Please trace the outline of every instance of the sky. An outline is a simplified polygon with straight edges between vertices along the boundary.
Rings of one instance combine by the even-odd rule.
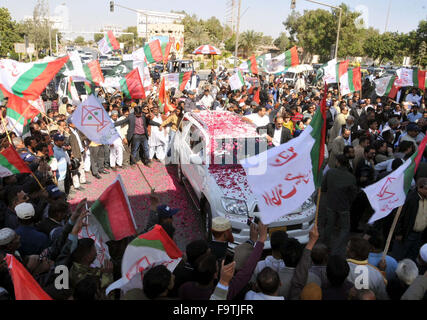
[[[420,20],[427,19],[427,0],[319,0],[331,5],[338,5],[343,2],[347,4],[352,10],[358,8],[364,13],[369,27],[371,26],[383,32],[385,28],[387,11],[390,3],[390,13],[387,31],[407,32],[416,29]],[[52,14],[56,6],[66,3],[69,9],[71,24],[74,31],[98,31],[102,25],[111,24],[119,25],[124,27],[136,25],[136,13],[116,7],[115,12],[111,13],[109,7],[109,0],[48,0]],[[285,31],[282,23],[291,12],[290,6],[291,0],[242,0],[240,31],[254,30],[276,38],[281,32]],[[195,14],[203,20],[215,15],[223,24],[226,19],[226,6],[229,0],[158,0],[154,1],[138,0],[120,0],[115,3],[135,9],[140,9],[169,12],[173,10],[178,11],[184,10],[188,13]],[[8,8],[14,20],[18,21],[31,14],[37,0],[0,0],[0,6]],[[306,10],[313,10],[319,8],[327,9],[329,8],[303,0],[297,0],[295,10],[302,13]]]

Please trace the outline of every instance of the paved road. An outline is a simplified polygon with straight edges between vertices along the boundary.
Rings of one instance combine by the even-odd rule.
[[[153,168],[148,168],[143,165],[139,165],[149,181],[156,190],[161,202],[167,204],[173,208],[179,208],[181,211],[174,216],[175,235],[174,239],[181,250],[185,250],[186,245],[190,242],[202,238],[199,215],[191,202],[185,189],[177,180],[176,166],[165,166],[157,162],[153,162]],[[86,176],[91,185],[85,185],[86,190],[72,195],[71,203],[74,207],[82,198],[87,197],[90,206],[115,179],[118,174],[121,174],[129,198],[139,232],[143,230],[147,222],[149,212],[150,202],[149,198],[150,190],[137,167],[119,170],[116,172],[110,170],[110,174],[106,175],[102,175],[103,179],[99,180],[93,178],[91,174],[87,172]]]

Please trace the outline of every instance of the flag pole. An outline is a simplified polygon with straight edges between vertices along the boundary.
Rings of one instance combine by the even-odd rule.
[[[155,188],[153,188],[144,174],[140,167],[138,163],[136,164],[141,174],[150,188],[153,193],[155,190]]]
[[[10,131],[13,132],[13,131],[18,123],[25,113],[31,106],[32,108],[32,106],[30,103],[24,110],[22,114],[21,113],[19,117]]]
[[[31,172],[32,177],[34,178],[42,190],[44,191],[45,189],[44,187],[33,172]]]
[[[392,237],[400,215],[402,210],[403,206],[400,206],[395,216],[391,227],[389,233],[385,247],[385,248],[382,255],[382,260],[385,261],[385,258],[388,252]]]
[[[14,145],[13,144],[10,137],[9,132],[7,129],[6,125],[4,124],[4,120],[2,112],[0,112],[0,115],[3,129],[5,130],[8,140],[10,144],[10,145]]]
[[[315,225],[318,225],[318,215],[320,206],[321,192],[321,188],[320,186],[318,190],[317,201],[315,217]]]

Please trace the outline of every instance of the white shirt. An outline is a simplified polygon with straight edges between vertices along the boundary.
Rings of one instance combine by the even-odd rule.
[[[414,95],[411,93],[407,95],[405,101],[415,103],[419,105],[420,103],[421,97],[416,94]]]
[[[278,128],[280,129],[275,128],[274,134],[272,141],[273,145],[275,146],[279,146],[281,143],[281,139],[282,131],[283,127]]]
[[[245,296],[245,300],[285,300],[283,296],[272,296],[261,293],[257,293],[251,290],[247,292]]]
[[[259,116],[258,113],[254,113],[247,116],[246,117],[246,118],[252,121],[257,127],[266,126],[270,121],[269,122],[269,117],[266,115],[265,115],[262,117]]]
[[[204,106],[208,108],[211,108],[214,101],[213,97],[209,94],[210,95],[205,95],[199,100],[198,104]]]

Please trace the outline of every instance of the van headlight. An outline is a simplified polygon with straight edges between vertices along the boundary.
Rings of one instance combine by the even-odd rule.
[[[301,211],[303,211],[307,210],[313,206],[313,200],[311,196],[310,198],[305,201],[302,205],[301,207]]]
[[[247,202],[242,200],[231,198],[226,197],[222,197],[221,199],[222,203],[223,206],[226,211],[231,214],[242,215],[248,215],[248,208],[246,203]]]

